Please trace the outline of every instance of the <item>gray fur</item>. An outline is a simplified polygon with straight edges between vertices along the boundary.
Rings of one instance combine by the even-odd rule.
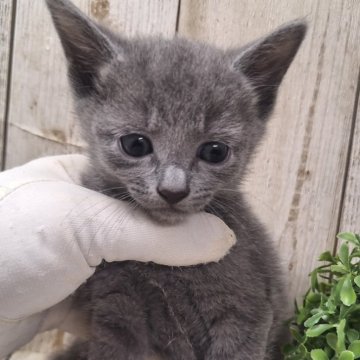
[[[84,184],[90,188],[133,202],[144,209],[157,221],[172,223],[180,221],[188,214],[204,210],[218,215],[236,232],[237,243],[226,257],[218,263],[182,268],[176,268],[132,262],[105,264],[77,293],[79,308],[86,308],[92,318],[91,338],[58,359],[145,359],[149,354],[156,353],[164,359],[181,360],[221,360],[280,359],[279,340],[286,309],[286,298],[281,279],[278,258],[263,227],[252,214],[238,188],[256,146],[263,136],[267,120],[274,105],[278,87],[290,64],[305,34],[305,25],[301,22],[290,23],[264,38],[242,48],[223,51],[205,44],[180,38],[169,40],[160,38],[124,39],[95,24],[66,0],[46,0],[61,39],[69,65],[69,74],[74,92],[75,104],[84,137],[87,141],[91,165],[84,175]],[[142,158],[131,158],[118,145],[118,138],[129,133],[139,133],[151,139],[155,152]],[[220,141],[230,146],[230,154],[224,163],[208,164],[196,156],[198,147],[206,141]],[[179,190],[189,189],[190,193],[178,203],[170,205],[156,192],[159,186]]]

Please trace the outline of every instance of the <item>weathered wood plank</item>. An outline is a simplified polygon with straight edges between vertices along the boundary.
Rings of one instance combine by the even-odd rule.
[[[2,0],[0,3],[0,170],[2,166],[2,156],[5,138],[4,130],[5,122],[5,113],[8,78],[9,53],[10,51],[11,24],[12,18],[12,10],[13,0]]]
[[[14,45],[13,73],[9,119],[8,144],[6,155],[6,167],[11,167],[25,162],[37,156],[78,151],[82,145],[76,126],[76,122],[72,112],[71,98],[66,77],[65,60],[58,38],[47,11],[44,1],[21,0],[18,4]],[[87,13],[98,20],[127,35],[160,33],[166,36],[172,36],[175,32],[178,0],[154,0],[150,1],[130,0],[115,1],[105,0],[77,0],[73,2]]]
[[[353,142],[351,150],[348,175],[346,181],[346,186],[344,196],[344,201],[342,215],[340,225],[340,231],[352,231],[360,234],[360,104],[356,102],[357,108],[355,111],[355,120],[354,133],[352,139]]]
[[[282,85],[274,116],[269,125],[269,133],[253,165],[252,170],[245,188],[249,195],[250,202],[266,224],[276,240],[288,271],[292,294],[300,295],[308,285],[307,273],[314,266],[318,254],[325,249],[333,249],[340,203],[350,131],[357,76],[360,63],[360,3],[354,0],[334,1],[314,0],[294,1],[281,0],[271,1],[231,0],[220,2],[209,0],[182,0],[179,34],[189,37],[209,41],[222,47],[242,44],[264,34],[284,22],[304,16],[310,22],[307,37]]]

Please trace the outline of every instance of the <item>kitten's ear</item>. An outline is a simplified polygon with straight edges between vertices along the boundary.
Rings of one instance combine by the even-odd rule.
[[[231,51],[231,56],[235,57],[233,63],[233,67],[243,73],[250,81],[257,91],[259,112],[260,117],[265,119],[270,113],[274,105],[276,98],[277,90],[299,47],[306,33],[306,24],[302,21],[295,21],[279,28],[275,31],[267,36],[244,47],[237,52]]]
[[[81,97],[89,95],[95,90],[95,83],[98,72],[102,64],[110,61],[115,55],[114,46],[111,41],[96,23],[91,20],[68,0],[45,0],[49,9],[55,26],[60,38],[69,66],[69,75],[73,85],[76,94]]]

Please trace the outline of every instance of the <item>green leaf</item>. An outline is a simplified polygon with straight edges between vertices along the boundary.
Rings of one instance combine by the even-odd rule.
[[[322,253],[319,258],[319,261],[323,261],[334,262],[335,260],[331,253],[329,252],[331,251],[327,251],[323,253]]]
[[[337,335],[334,333],[329,333],[327,334],[326,335],[326,339],[327,343],[332,349],[336,351],[337,341]]]
[[[311,272],[311,285],[312,291],[314,291],[318,289],[318,284],[317,273],[317,269],[315,269],[315,270]]]
[[[296,317],[296,321],[298,325],[302,324],[308,317],[309,313],[308,309],[304,307],[300,309]]]
[[[342,240],[348,241],[352,243],[357,246],[360,246],[360,241],[358,237],[353,233],[346,232],[342,232],[337,235],[337,239],[338,238]]]
[[[342,318],[346,318],[351,314],[358,311],[360,312],[360,304],[355,304],[348,307],[347,307],[345,311],[340,311],[340,317]],[[344,305],[341,305],[341,309],[342,307],[346,308],[345,307]],[[356,317],[352,317],[353,321],[355,318]]]
[[[326,353],[321,349],[316,349],[311,351],[311,359],[314,360],[329,360],[329,359]]]
[[[356,359],[360,357],[360,340],[356,340],[354,341],[353,341],[350,345],[348,349],[352,352],[353,352]]]
[[[351,277],[347,276],[341,289],[340,294],[340,298],[343,304],[347,306],[349,306],[355,303],[356,301],[356,294],[353,288],[351,280]]]
[[[325,346],[324,350],[328,357],[332,359],[332,357],[334,352],[330,347],[326,346]]]
[[[345,277],[343,277],[339,279],[337,284],[335,286],[333,294],[334,296],[335,302],[340,302],[340,293],[344,283],[345,279]]]
[[[332,294],[328,299],[326,303],[325,304],[327,308],[328,312],[328,313],[333,314],[334,314],[336,310],[336,306],[334,297]]]
[[[303,343],[305,339],[305,336],[301,336],[301,335],[298,329],[294,327],[291,327],[290,330],[292,337],[299,343]]]
[[[345,351],[345,334],[344,330],[346,325],[346,320],[344,319],[340,321],[340,322],[337,326],[337,335],[338,341],[337,339],[337,344],[336,349],[337,347],[337,352],[342,353],[340,352]]]
[[[345,243],[341,245],[339,252],[339,258],[340,260],[343,264],[345,266],[348,268],[349,264],[349,248],[347,244]]]
[[[319,258],[323,263],[311,272],[311,286],[307,292],[300,308],[296,308],[295,314],[298,326],[293,319],[291,330],[293,341],[286,349],[285,360],[322,360],[326,359],[337,360],[360,360],[360,236],[352,233],[341,233],[338,238],[347,242],[340,243],[338,253],[334,256],[328,251],[321,254]]]
[[[339,319],[341,320],[343,319],[347,319],[348,310],[351,309],[352,306],[355,306],[353,305],[350,306],[350,307],[347,306],[342,303],[340,305]]]
[[[350,343],[351,343],[359,339],[359,332],[357,330],[353,329],[349,329],[346,333],[346,335]]]
[[[320,311],[305,321],[304,324],[305,327],[309,328],[317,324],[324,314],[322,311]]]
[[[320,303],[321,299],[321,295],[319,293],[315,293],[311,291],[307,294],[307,295],[305,299],[306,305],[308,305],[308,303],[313,305],[316,306]]]
[[[348,269],[342,264],[338,263],[337,265],[331,265],[331,271],[337,273],[345,274],[348,273]]]
[[[303,360],[307,359],[307,357],[308,353],[306,347],[302,344],[297,347],[298,348],[292,349],[294,350],[295,351],[291,352],[292,348],[289,348],[286,350],[290,351],[289,353],[286,353],[285,359],[292,360]]]
[[[292,354],[286,356],[285,359],[286,360],[307,360],[306,355],[304,355],[296,353],[292,353]]]
[[[282,349],[282,353],[285,355],[290,355],[294,353],[295,353],[295,352],[297,348],[295,345],[289,344],[285,344]]]
[[[354,360],[355,358],[353,352],[349,351],[342,351],[340,355],[339,360]]]
[[[335,327],[337,325],[329,324],[318,324],[320,325],[316,325],[306,331],[306,336],[311,337],[316,337],[320,335],[330,329]]]

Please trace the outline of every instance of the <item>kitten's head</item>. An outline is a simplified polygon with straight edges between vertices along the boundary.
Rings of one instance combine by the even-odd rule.
[[[51,13],[68,61],[69,74],[74,92],[76,109],[92,163],[93,173],[86,180],[94,189],[107,189],[114,195],[127,194],[158,220],[169,222],[180,221],[186,214],[203,210],[221,189],[235,189],[244,174],[250,157],[264,132],[266,123],[274,104],[278,87],[299,47],[304,36],[306,27],[303,22],[294,22],[280,28],[270,35],[242,48],[223,51],[207,45],[179,38],[168,40],[158,38],[127,40],[116,35],[91,21],[67,0],[47,0]]]

